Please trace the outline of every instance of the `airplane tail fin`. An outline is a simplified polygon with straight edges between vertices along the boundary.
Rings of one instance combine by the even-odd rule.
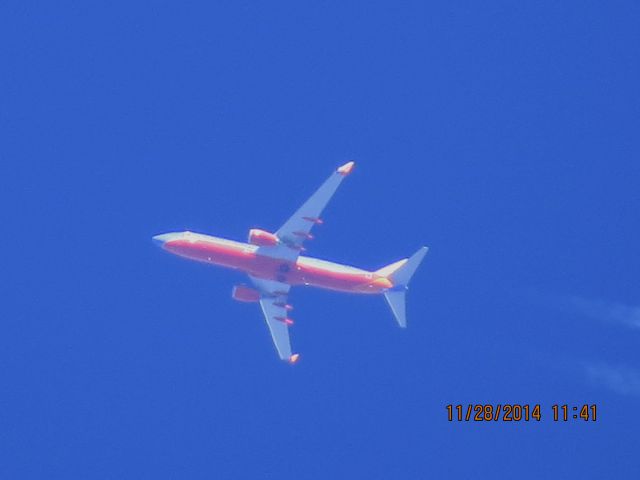
[[[406,328],[405,300],[409,282],[428,251],[428,247],[422,247],[408,259],[401,260],[385,267],[377,271],[376,274],[386,277],[393,283],[393,287],[384,293],[385,298],[395,317],[400,327]]]

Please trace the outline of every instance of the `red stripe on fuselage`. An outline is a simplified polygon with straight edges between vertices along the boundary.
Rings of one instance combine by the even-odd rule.
[[[372,283],[378,276],[370,272],[356,270],[350,271],[338,264],[327,262],[318,263],[304,257],[298,257],[297,261],[293,263],[257,254],[254,246],[238,242],[218,241],[212,237],[206,240],[200,238],[172,240],[164,244],[164,248],[170,252],[189,259],[243,271],[256,277],[279,281],[291,285],[307,285],[334,290],[357,293],[379,293],[385,289]]]

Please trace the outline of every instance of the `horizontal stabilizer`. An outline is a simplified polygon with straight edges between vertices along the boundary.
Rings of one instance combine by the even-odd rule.
[[[384,293],[384,297],[391,309],[400,327],[406,328],[405,300],[406,294],[406,289],[400,290],[390,290]]]
[[[374,272],[378,275],[388,278],[396,271],[400,268],[407,263],[408,259],[403,259],[392,264],[386,266]]]
[[[392,281],[394,285],[398,287],[403,286],[407,286],[412,277],[428,251],[428,247],[422,247],[408,259],[404,261],[406,263],[399,265],[397,269],[390,274],[389,277]]]
[[[408,259],[404,259],[382,268],[375,273],[383,276],[391,281],[393,285],[392,288],[383,292],[384,296],[396,319],[400,327],[405,328],[407,324],[405,310],[406,292],[408,288],[408,284],[427,252],[429,247],[422,247]]]

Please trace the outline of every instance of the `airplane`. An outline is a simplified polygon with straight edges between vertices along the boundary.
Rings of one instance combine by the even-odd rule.
[[[240,242],[188,231],[167,233],[153,236],[153,241],[164,250],[184,258],[246,272],[253,286],[237,285],[233,287],[232,298],[238,301],[259,303],[280,359],[295,364],[301,355],[292,352],[289,336],[289,329],[294,323],[288,314],[293,308],[288,301],[288,295],[292,286],[305,285],[336,291],[361,294],[383,294],[399,326],[406,328],[405,297],[409,282],[428,250],[425,246],[411,256],[374,271],[370,271],[301,255],[305,250],[304,243],[314,238],[311,232],[314,226],[323,224],[321,213],[345,177],[352,172],[355,162],[351,161],[337,168],[312,196],[274,233],[255,228],[249,230],[248,243]]]

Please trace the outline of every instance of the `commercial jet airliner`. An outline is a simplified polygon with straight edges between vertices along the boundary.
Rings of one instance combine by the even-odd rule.
[[[312,228],[323,223],[320,215],[344,178],[353,170],[354,162],[348,162],[336,170],[304,204],[274,233],[258,229],[250,229],[247,243],[243,243],[188,231],[154,235],[153,240],[166,251],[185,258],[247,272],[253,287],[238,285],[233,288],[232,297],[238,301],[259,303],[280,359],[293,363],[298,360],[299,354],[292,354],[288,329],[294,324],[288,313],[293,309],[287,298],[291,286],[304,285],[350,293],[384,295],[400,327],[406,327],[405,306],[405,296],[409,281],[427,252],[428,247],[422,247],[412,256],[389,265],[376,271],[370,271],[301,255],[306,241],[314,239],[311,233]]]

